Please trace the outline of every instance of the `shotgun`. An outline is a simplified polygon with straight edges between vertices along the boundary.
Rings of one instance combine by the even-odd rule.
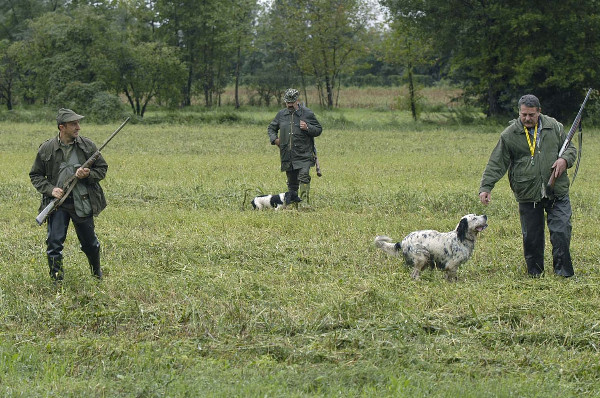
[[[317,150],[313,139],[313,151],[315,162],[316,172],[318,177],[321,177],[322,175],[322,174],[319,162],[317,155]]]
[[[582,114],[587,101],[592,91],[592,88],[590,88],[587,93],[583,102],[567,136],[558,154],[558,159],[562,156],[568,147],[578,128],[581,122]],[[555,180],[555,174],[553,170],[546,188],[546,192],[552,192],[554,188]]]
[[[63,189],[63,195],[60,199],[58,198],[53,199],[40,213],[36,218],[37,225],[41,226],[50,214],[62,204],[71,192],[79,180],[74,173],[64,184]],[[130,120],[129,116],[111,135],[102,145],[80,168],[90,168],[99,157],[101,155],[101,151],[112,139],[125,125]]]

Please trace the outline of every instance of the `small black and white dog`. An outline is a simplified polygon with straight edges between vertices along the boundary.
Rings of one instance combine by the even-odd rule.
[[[298,203],[302,201],[302,200],[295,191],[288,191],[288,192],[272,195],[263,195],[257,196],[250,202],[255,210],[260,210],[264,209],[273,208],[276,210],[285,209],[289,204],[294,203]]]

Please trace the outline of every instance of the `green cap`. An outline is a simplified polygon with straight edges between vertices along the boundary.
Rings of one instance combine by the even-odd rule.
[[[58,125],[82,119],[85,116],[80,115],[69,109],[65,108],[61,108],[58,112],[56,120]]]
[[[288,103],[289,102],[295,102],[298,100],[299,96],[299,91],[295,89],[291,88],[290,88],[286,90],[284,95],[283,98],[284,102]]]

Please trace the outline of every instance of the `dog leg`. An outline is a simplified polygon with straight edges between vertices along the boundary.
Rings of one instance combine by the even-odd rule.
[[[458,280],[457,273],[457,269],[458,265],[451,264],[447,264],[445,268],[445,276],[447,281],[450,282],[455,282]]]
[[[427,260],[424,258],[413,258],[414,267],[411,276],[413,279],[418,280],[420,279],[420,273],[426,268],[427,264]]]
[[[411,278],[413,278],[415,280],[419,280],[420,278],[420,270],[415,266],[411,274]]]

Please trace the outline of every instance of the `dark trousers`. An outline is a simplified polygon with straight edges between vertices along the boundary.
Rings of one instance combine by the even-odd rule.
[[[567,277],[574,275],[570,251],[570,244],[572,228],[571,221],[572,212],[569,198],[568,195],[554,200],[545,199],[537,203],[519,203],[519,210],[523,239],[524,256],[526,261],[528,273],[532,276],[538,276],[544,272],[545,225],[544,214],[545,211],[552,246],[553,264],[555,274]]]
[[[286,170],[288,191],[293,191],[297,192],[301,183],[305,184],[309,184],[311,180],[310,173],[309,175],[310,168],[304,168],[300,169]]]
[[[95,228],[93,216],[83,218],[76,215],[74,208],[66,204],[50,215],[48,219],[48,233],[46,242],[47,246],[47,255],[49,259],[61,260],[63,256],[62,253],[67,234],[69,223],[72,219],[80,244],[80,248],[88,257],[92,255],[98,255],[100,248],[100,244],[95,233]]]

